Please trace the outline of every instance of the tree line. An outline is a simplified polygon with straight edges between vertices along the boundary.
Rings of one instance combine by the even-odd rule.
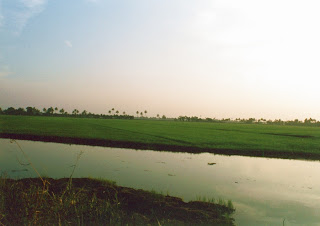
[[[42,108],[44,109],[40,110],[34,107],[28,107],[24,108],[20,107],[18,108],[10,107],[3,110],[0,106],[0,114],[7,115],[15,115],[38,116],[46,116],[69,117],[92,118],[118,119],[134,119],[135,117],[126,113],[125,111],[120,112],[120,111],[113,108],[107,111],[110,114],[95,114],[84,110],[81,112],[77,109],[75,109],[70,113],[62,108],[60,109],[56,107]],[[160,114],[156,114],[158,116],[149,118],[147,114],[149,112],[146,110],[142,111],[136,111],[136,118],[143,119],[160,119],[165,120],[168,118],[164,115],[160,116]]]
[[[9,107],[9,108],[2,110],[0,107],[0,114],[7,115],[15,115],[36,116],[50,116],[65,117],[69,117],[90,118],[94,118],[115,119],[134,119],[134,116],[126,114],[124,111],[123,114],[119,114],[119,111],[115,112],[115,114],[108,114],[110,115],[102,114],[96,114],[86,111],[88,110],[84,110],[81,112],[77,109],[75,109],[70,113],[63,109],[65,108],[58,109],[57,107],[42,108],[44,109],[40,110],[34,107],[19,108]]]
[[[113,108],[108,111],[109,115],[103,114],[96,114],[83,110],[81,113],[78,109],[74,109],[71,113],[67,112],[64,108],[59,109],[55,107],[44,108],[40,110],[34,107],[18,108],[10,107],[3,110],[0,107],[0,114],[7,115],[15,115],[38,116],[48,116],[67,117],[90,118],[117,119],[132,119],[136,118],[132,115],[128,115],[124,110],[121,114],[120,111]],[[292,125],[297,126],[301,125],[314,126],[320,126],[320,121],[311,118],[307,118],[302,121],[297,119],[284,121],[280,119],[269,120],[262,118],[258,119],[254,118],[244,119],[246,118],[238,118],[234,119],[228,118],[219,119],[213,118],[202,118],[195,116],[180,116],[177,118],[168,118],[164,115],[160,116],[159,114],[155,117],[148,118],[147,113],[147,109],[143,111],[136,111],[137,118],[144,119],[154,119],[171,120],[185,122],[198,122],[221,123],[232,123],[255,124],[260,124],[283,125]]]
[[[270,120],[269,120],[262,118],[258,119],[254,118],[245,119],[237,118],[235,120],[228,118],[219,119],[213,118],[200,118],[196,116],[190,116],[192,117],[186,116],[178,116],[180,117],[174,119],[175,121],[190,122],[202,122],[231,123],[255,124],[261,124],[282,125],[293,125],[297,126],[301,125],[316,126],[320,126],[320,122],[315,119],[309,118],[307,118],[302,121],[301,121],[297,119],[284,121],[280,119]]]

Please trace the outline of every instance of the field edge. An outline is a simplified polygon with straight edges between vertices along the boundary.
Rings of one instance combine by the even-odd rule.
[[[121,141],[105,139],[84,138],[72,137],[50,136],[38,135],[30,134],[8,133],[0,133],[0,138],[35,141],[48,142],[68,144],[83,145],[94,146],[106,147],[123,148],[141,150],[146,150],[165,151],[174,152],[197,153],[209,153],[225,155],[236,155],[240,156],[261,157],[274,158],[289,159],[312,160],[320,160],[320,153],[306,153],[302,152],[280,151],[256,150],[241,150],[225,149],[205,148],[193,146],[172,145],[166,144],[153,144],[137,142],[127,141]]]

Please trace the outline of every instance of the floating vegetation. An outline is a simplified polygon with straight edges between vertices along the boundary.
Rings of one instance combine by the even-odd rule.
[[[217,163],[208,163],[208,165],[215,165]]]

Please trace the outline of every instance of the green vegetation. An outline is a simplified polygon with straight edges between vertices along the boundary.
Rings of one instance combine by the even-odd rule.
[[[97,114],[85,111],[84,109],[81,113],[78,109],[74,109],[71,114],[70,114],[62,108],[60,110],[56,107],[43,108],[42,111],[34,107],[18,108],[10,107],[4,110],[0,109],[0,115],[10,115],[33,116],[46,116],[63,117],[86,118],[112,119],[160,119],[160,115],[158,114],[154,117],[147,117],[147,110],[141,111],[139,116],[139,111],[136,111],[137,117],[132,116],[127,114],[124,110],[121,116],[119,110],[112,109],[108,111],[109,115],[103,114]],[[310,118],[306,118],[303,122],[297,119],[285,121],[281,120],[282,119],[269,120],[261,118],[259,119],[252,118],[246,119],[237,118],[233,120],[229,118],[218,119],[214,118],[200,118],[196,116],[188,117],[190,116],[180,116],[177,118],[169,118],[168,120],[171,120],[185,122],[196,122],[219,123],[230,123],[253,124],[259,124],[282,125],[305,126],[316,127],[320,127],[320,121]],[[161,120],[167,120],[166,116],[162,115]]]
[[[219,122],[227,123],[231,123],[252,124],[259,124],[280,125],[284,125],[301,126],[305,126],[320,127],[320,122],[315,119],[309,118],[310,119],[307,118],[303,121],[297,120],[299,119],[284,121],[280,119],[270,120],[268,120],[263,118],[257,119],[253,118],[245,119],[237,118],[233,120],[229,118],[224,119],[207,118],[203,119],[196,116],[189,117],[187,116],[180,116],[176,119],[174,119],[175,121],[190,122],[208,122],[215,123]]]
[[[66,117],[87,118],[92,118],[113,119],[134,119],[134,117],[123,112],[123,114],[119,116],[119,112],[117,109],[114,115],[114,107],[113,109],[108,111],[109,115],[101,114],[95,114],[84,110],[80,113],[81,112],[77,109],[73,109],[72,114],[70,114],[62,108],[60,110],[56,107],[43,108],[42,111],[34,107],[19,108],[15,109],[14,107],[10,107],[4,110],[3,111],[0,107],[0,114],[9,115],[33,116],[45,116]]]
[[[227,206],[205,202],[197,201],[193,201],[186,203],[179,198],[157,194],[141,190],[137,190],[118,186],[114,183],[103,180],[90,179],[86,178],[73,178],[71,187],[69,178],[58,179],[56,180],[48,178],[31,178],[16,180],[0,178],[0,225],[181,225],[190,224],[197,225],[201,224],[210,225],[233,225],[233,219],[228,216],[234,212],[234,209]]]
[[[196,201],[206,202],[210,203],[214,203],[222,206],[225,206],[231,209],[235,209],[231,200],[225,201],[224,199],[220,198],[217,200],[214,198],[208,198],[205,196],[197,196],[196,199]]]
[[[320,128],[316,127],[268,125],[258,124],[216,123],[187,122],[152,120],[108,120],[81,118],[51,117],[14,116],[0,115],[0,137],[8,138],[47,141],[90,145],[146,149],[199,153],[197,152],[207,152],[227,154],[289,158],[320,159]]]

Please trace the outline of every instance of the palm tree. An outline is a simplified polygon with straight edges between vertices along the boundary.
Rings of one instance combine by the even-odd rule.
[[[108,113],[111,114],[111,110],[109,110]]]
[[[123,115],[126,115],[126,112],[124,110]]]
[[[43,113],[46,113],[47,109],[45,108],[42,109]]]
[[[117,116],[119,113],[118,109],[116,112]]]
[[[55,114],[56,112],[57,110],[58,112],[58,108],[56,106],[54,109]]]
[[[110,109],[112,110],[112,114],[113,113],[115,109],[114,108]]]
[[[138,118],[139,112],[139,111],[136,111],[137,116]]]
[[[80,111],[76,109],[75,108],[72,112],[73,115],[77,115],[79,112]]]
[[[141,117],[143,117],[143,112],[140,112]]]
[[[157,118],[160,118],[160,116],[161,115],[157,114]]]
[[[147,118],[147,110],[144,111],[144,112]]]
[[[62,114],[64,114],[64,112],[65,112],[63,108],[62,109],[61,108],[59,112]]]
[[[55,108],[51,107],[47,109],[47,113],[49,114],[53,114],[54,113],[54,109]]]

